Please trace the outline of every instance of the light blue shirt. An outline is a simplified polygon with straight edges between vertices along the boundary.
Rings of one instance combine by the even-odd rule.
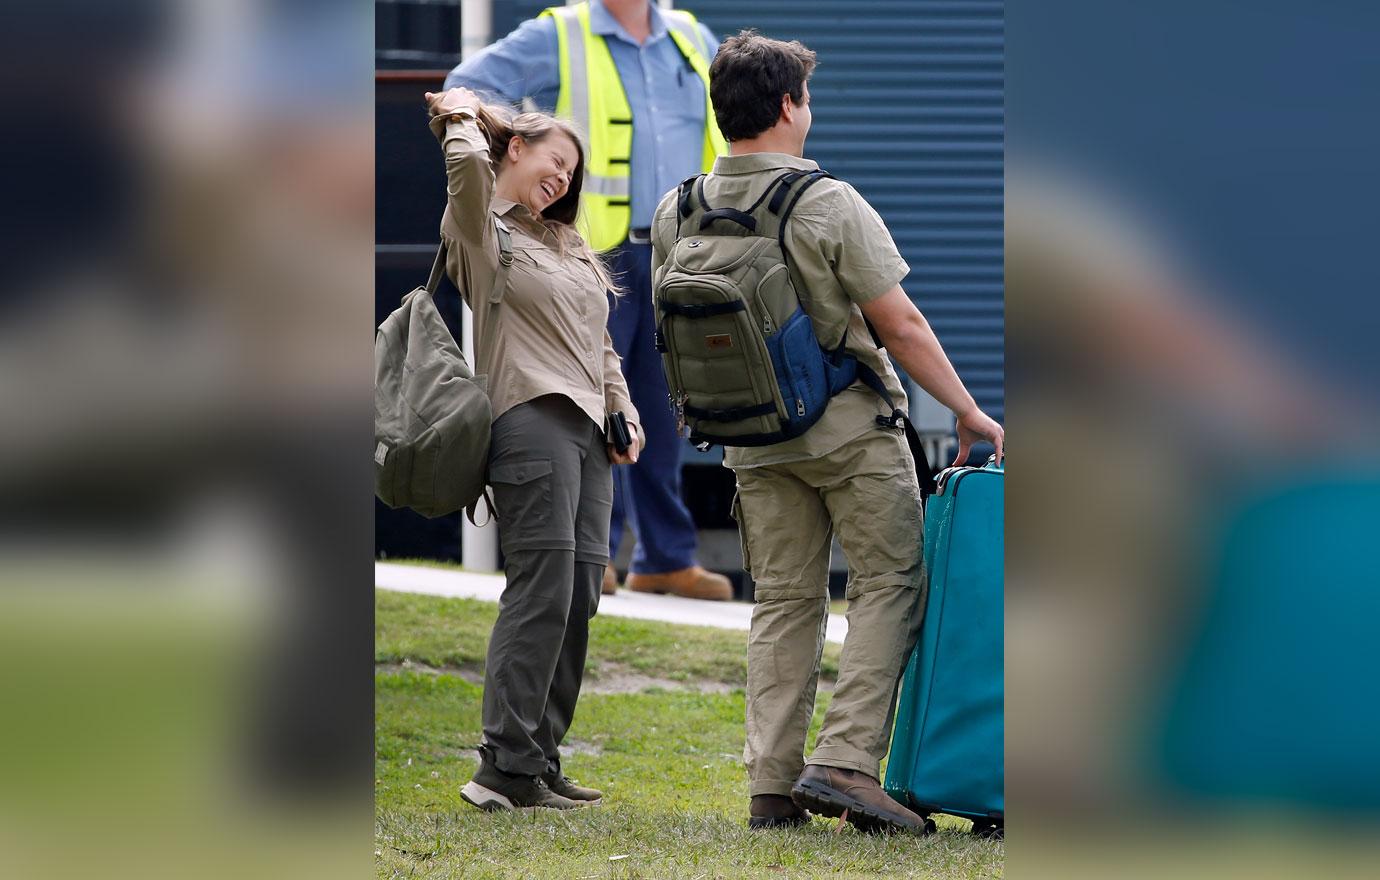
[[[590,22],[593,33],[605,36],[632,112],[633,128],[631,163],[631,225],[635,228],[649,227],[660,198],[684,179],[702,171],[706,101],[704,86],[669,35],[665,19],[655,3],[650,4],[651,34],[640,47],[598,0],[590,0]],[[510,34],[458,65],[445,79],[445,88],[465,86],[492,100],[499,100],[516,105],[528,96],[547,113],[554,110],[560,87],[557,37],[554,19],[546,17],[527,20]],[[717,52],[718,40],[700,23],[706,46]]]

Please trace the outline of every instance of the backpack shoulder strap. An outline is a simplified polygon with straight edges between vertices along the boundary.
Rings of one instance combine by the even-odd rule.
[[[776,239],[784,263],[787,267],[798,298],[806,312],[810,313],[810,292],[804,285],[791,260],[785,244],[785,236],[790,216],[803,193],[812,185],[822,179],[833,177],[829,173],[819,169],[809,170],[794,170],[778,176],[766,190],[755,208],[762,226],[761,234]],[[842,344],[839,352],[830,355],[841,354]]]
[[[768,205],[768,210],[778,215],[777,226],[778,243],[785,254],[784,242],[788,219],[805,191],[819,181],[825,179],[834,179],[833,175],[821,169],[802,173],[797,177],[792,178],[788,184],[779,188]]]
[[[698,190],[698,200],[703,209],[707,211],[709,207],[704,203],[703,188],[703,179],[706,175],[702,173],[685,179],[678,187],[677,204],[677,242],[686,234],[687,221],[695,214],[696,191]]]

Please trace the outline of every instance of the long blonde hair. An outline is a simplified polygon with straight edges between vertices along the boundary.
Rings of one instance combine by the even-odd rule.
[[[530,144],[539,143],[554,132],[564,133],[576,147],[577,159],[566,193],[541,212],[540,220],[554,235],[558,243],[558,251],[562,259],[569,254],[588,260],[604,288],[619,297],[622,292],[613,279],[603,259],[593,251],[575,227],[584,177],[585,149],[583,141],[577,129],[567,121],[543,113],[531,112],[516,114],[501,105],[481,104],[476,109],[476,116],[488,142],[492,171],[497,179],[507,158],[508,146],[515,135]]]

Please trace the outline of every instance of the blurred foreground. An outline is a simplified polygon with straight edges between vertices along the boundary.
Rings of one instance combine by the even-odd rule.
[[[364,4],[201,2],[50,3],[13,9],[5,34],[5,255],[0,330],[0,495],[5,526],[0,538],[0,876],[344,877],[372,871],[371,508],[367,452],[373,189],[370,8]],[[1374,243],[1380,122],[1368,112],[1380,10],[1339,3],[1164,3],[1142,8],[1067,0],[1009,10],[1008,425],[1015,457],[1008,502],[1008,754],[1012,877],[1340,877],[1373,873],[1380,790],[1374,639],[1380,583],[1373,547],[1380,491]]]
[[[1380,516],[1380,420],[1375,391],[1376,267],[1362,241],[1373,241],[1378,125],[1351,108],[1380,66],[1371,47],[1378,15],[1347,5],[1180,3],[1144,9],[1068,1],[1009,13],[1007,242],[1008,424],[1015,463],[1010,472],[1007,615],[1009,839],[1012,877],[1371,877],[1380,851],[1380,726],[1373,627],[1380,614],[1380,567],[1373,544]]]
[[[5,254],[0,329],[0,518],[0,877],[344,877],[368,874],[371,864],[370,490],[367,468],[350,466],[355,448],[367,449],[372,236],[371,11],[366,3],[142,2],[107,4],[61,1],[8,8],[4,45]]]

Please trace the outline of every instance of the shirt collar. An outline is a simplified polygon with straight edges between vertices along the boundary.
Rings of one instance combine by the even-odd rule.
[[[787,169],[803,171],[812,171],[820,168],[814,160],[797,157],[782,153],[763,152],[738,155],[720,155],[715,160],[712,173],[727,175],[741,175],[777,169]]]
[[[592,33],[606,36],[613,35],[621,38],[628,42],[636,44],[600,0],[590,0],[590,27]],[[647,0],[650,11],[650,33],[646,43],[650,43],[666,35],[667,25],[657,3]]]
[[[531,212],[525,205],[500,197],[494,196],[491,201],[490,208],[495,215],[508,218],[510,230],[514,225],[534,238],[544,241],[548,240],[551,235],[550,231],[539,217]]]
[[[505,198],[494,196],[491,201],[491,208],[492,212],[500,216],[504,216],[513,211],[514,208],[519,207],[519,203],[514,202]],[[530,213],[524,208],[520,215],[530,217]]]

